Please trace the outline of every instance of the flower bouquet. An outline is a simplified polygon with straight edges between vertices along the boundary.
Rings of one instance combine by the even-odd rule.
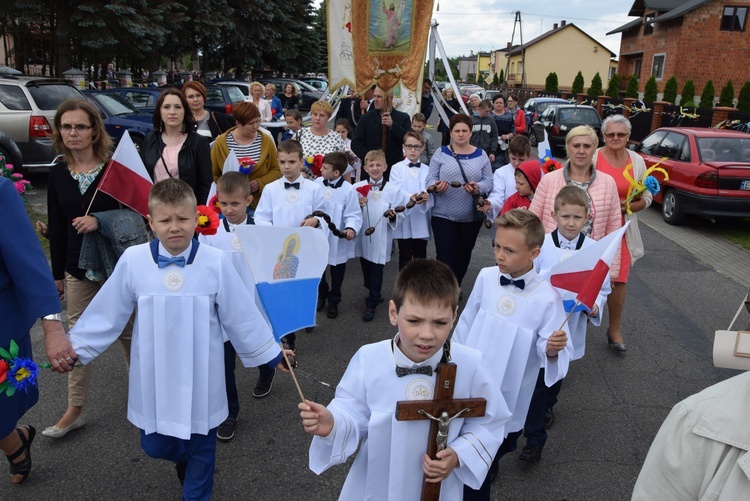
[[[216,212],[211,208],[204,205],[201,205],[197,207],[199,213],[198,218],[198,223],[195,230],[196,233],[206,235],[216,235],[219,224],[219,218]]]
[[[23,195],[28,190],[33,188],[29,181],[24,179],[22,174],[18,172],[14,172],[14,166],[11,164],[7,164],[4,156],[0,152],[0,176],[8,178],[13,182],[19,195]]]
[[[630,207],[631,202],[647,190],[653,195],[658,194],[661,188],[658,179],[652,174],[659,171],[664,177],[664,181],[668,180],[669,176],[666,170],[658,166],[668,158],[664,156],[661,160],[646,170],[640,180],[636,180],[631,177],[627,168],[624,172],[624,177],[629,181],[630,185],[625,203],[626,207],[626,211],[628,215],[632,215],[633,213]]]
[[[314,176],[319,177],[321,176],[321,169],[323,162],[324,155],[317,154],[319,155],[311,155],[307,156],[304,160],[304,167],[311,172]]]
[[[250,175],[254,167],[255,162],[252,158],[248,157],[242,157],[238,158],[239,166],[239,172],[244,175]]]

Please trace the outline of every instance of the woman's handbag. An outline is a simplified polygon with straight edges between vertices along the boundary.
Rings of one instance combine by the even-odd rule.
[[[715,331],[713,351],[713,362],[716,367],[743,370],[750,370],[750,331],[732,331],[731,329],[737,319],[745,304],[744,298],[743,301],[729,326],[727,330],[719,330]]]
[[[479,194],[472,194],[472,201],[474,221],[482,221],[486,219],[486,215],[481,211],[477,208],[484,205],[482,201],[481,205],[479,200],[483,201],[485,197]],[[458,156],[452,148],[450,148],[453,158],[457,161],[458,165],[465,184],[469,183],[468,179],[464,171],[461,163]]]

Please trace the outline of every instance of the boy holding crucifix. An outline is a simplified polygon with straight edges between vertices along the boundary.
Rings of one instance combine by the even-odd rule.
[[[364,346],[355,354],[337,388],[334,400],[327,407],[310,401],[298,405],[305,432],[315,435],[309,453],[311,470],[319,474],[334,465],[343,463],[360,448],[338,499],[419,499],[423,482],[434,483],[442,482],[440,500],[462,500],[463,484],[480,487],[504,434],[504,424],[511,414],[479,351],[446,342],[457,315],[458,287],[455,277],[447,266],[434,260],[417,259],[409,263],[399,274],[389,306],[389,317],[399,333],[392,339]],[[453,361],[457,367],[453,398],[482,398],[486,400],[485,416],[469,418],[451,415],[445,439],[446,447],[432,459],[425,452],[431,423],[430,419],[400,421],[396,419],[396,402],[406,400],[432,400],[437,392],[435,370],[439,362]]]

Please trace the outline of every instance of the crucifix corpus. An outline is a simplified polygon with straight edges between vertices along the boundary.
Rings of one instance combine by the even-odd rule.
[[[427,453],[431,459],[436,459],[437,452],[446,448],[448,437],[448,432],[451,421],[459,417],[467,418],[484,416],[486,409],[486,400],[482,398],[453,399],[457,367],[455,363],[439,363],[436,372],[436,388],[434,400],[402,401],[397,402],[396,411],[396,419],[400,421],[431,419],[427,449]],[[441,484],[424,482],[420,501],[438,501],[440,494]]]

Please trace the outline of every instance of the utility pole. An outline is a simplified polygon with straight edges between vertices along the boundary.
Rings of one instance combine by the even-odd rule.
[[[515,39],[516,25],[518,25],[521,51],[521,86],[526,87],[525,47],[523,45],[522,27],[521,18],[521,11],[516,11],[510,46],[512,51],[514,39]],[[506,63],[505,78],[508,79],[510,66],[510,49],[506,55],[507,60]]]

